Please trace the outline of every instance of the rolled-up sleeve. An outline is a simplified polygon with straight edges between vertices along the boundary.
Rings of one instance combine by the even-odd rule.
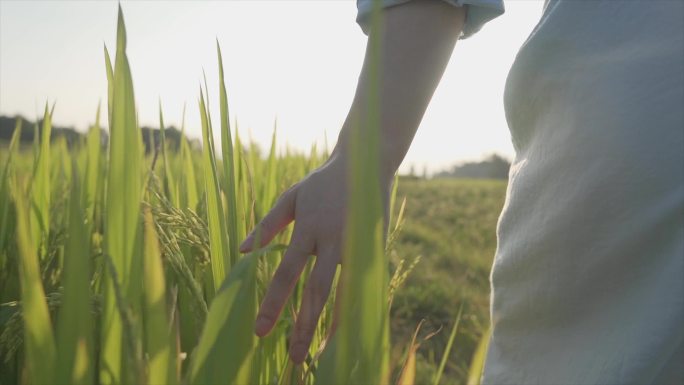
[[[480,30],[484,24],[504,13],[504,7],[503,0],[441,0],[447,3],[460,7],[467,7],[466,19],[460,39],[469,37]],[[365,34],[368,34],[370,27],[369,23],[373,0],[357,0],[357,7],[358,11],[356,20]],[[383,8],[394,6],[406,3],[412,0],[381,0],[381,4]]]

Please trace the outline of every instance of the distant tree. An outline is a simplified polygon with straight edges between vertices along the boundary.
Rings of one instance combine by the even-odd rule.
[[[21,116],[10,117],[6,116],[0,116],[0,142],[9,142],[13,134],[16,124],[17,119],[22,120],[22,129],[19,143],[28,144],[33,142],[36,131],[36,124],[38,136],[42,131],[43,121],[39,120],[35,123],[28,120]],[[68,146],[71,146],[81,140],[82,134],[77,131],[72,127],[64,127],[58,126],[53,123],[51,133],[51,140],[60,137],[65,137]]]
[[[145,126],[141,128],[143,141],[145,148],[145,152],[148,153],[153,152],[157,147],[161,141],[161,131],[157,128],[153,128]],[[168,148],[173,151],[178,151],[180,147],[181,132],[173,126],[165,127],[165,139],[167,147]]]
[[[17,119],[22,120],[22,130],[19,142],[25,145],[33,143],[36,124],[38,136],[42,130],[42,120],[38,120],[37,123],[32,122],[21,116],[10,117],[8,116],[0,116],[0,143],[9,142],[13,134],[16,124]],[[63,127],[55,125],[53,121],[51,136],[51,142],[60,137],[66,137],[67,145],[70,147],[84,139],[84,134],[71,127]],[[159,128],[141,127],[142,138],[146,153],[153,151],[161,140],[161,134]],[[180,145],[181,131],[172,126],[165,129],[165,137],[168,148],[174,151],[179,151]],[[102,146],[106,146],[108,142],[109,136],[107,130],[101,129]],[[192,149],[201,149],[201,144],[196,140],[189,140]]]
[[[463,178],[488,179],[507,179],[510,166],[510,162],[501,156],[496,154],[493,154],[481,162],[466,162],[454,166],[449,170],[443,171],[435,175],[438,177]]]

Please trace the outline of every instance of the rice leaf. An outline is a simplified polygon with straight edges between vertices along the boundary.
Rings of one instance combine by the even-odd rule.
[[[100,113],[100,106],[98,105],[96,116],[95,124],[88,132],[86,140],[87,158],[85,180],[85,187],[82,192],[86,211],[86,217],[91,226],[96,223],[95,213],[96,207],[99,203],[99,192],[101,188],[102,182],[101,153]]]
[[[44,113],[38,154],[36,160],[30,194],[31,198],[31,219],[30,223],[31,235],[35,247],[40,259],[42,257],[41,247],[48,238],[50,218],[49,219],[50,205],[50,146],[51,124],[51,117],[46,103]]]
[[[7,158],[3,170],[2,179],[0,182],[0,267],[1,269],[4,265],[5,251],[10,236],[10,232],[15,228],[14,224],[10,224],[10,198],[9,181],[12,168],[12,160],[16,153],[22,129],[22,119],[17,119],[11,140],[9,145]]]
[[[111,131],[112,123],[112,110],[114,99],[113,90],[114,92],[114,73],[109,53],[105,45],[104,48],[106,72],[108,83],[108,123]]]
[[[413,340],[409,349],[406,360],[403,367],[396,385],[412,385],[415,383],[416,371],[416,354],[418,346],[415,342],[416,335],[414,335]]]
[[[224,75],[222,56],[220,46],[217,40],[217,49],[219,69],[220,113],[222,148],[224,174],[224,190],[227,200],[227,226],[229,246],[229,265],[227,271],[229,271],[231,266],[236,262],[239,255],[238,246],[239,246],[238,233],[237,190],[237,181],[235,175],[233,145],[230,125],[229,124],[229,115]]]
[[[216,164],[212,130],[207,108],[205,105],[203,92],[200,89],[200,112],[204,144],[203,153],[203,163],[206,193],[207,209],[207,215],[210,239],[211,259],[211,268],[214,292],[218,291],[220,286],[229,270],[230,264],[229,255],[229,248],[224,213],[219,186],[219,181]]]
[[[19,187],[19,182],[15,181],[12,191],[16,207],[17,217],[17,246],[20,254],[19,263],[19,274],[21,289],[22,311],[24,323],[24,340],[25,362],[27,368],[28,382],[36,384],[48,384],[54,382],[55,359],[55,343],[45,293],[41,279],[35,243],[32,239],[29,220],[29,210],[24,199],[23,191]]]
[[[375,0],[371,17],[371,31],[368,42],[370,55],[369,66],[369,93],[366,120],[352,125],[350,143],[350,174],[348,178],[349,198],[345,245],[342,263],[342,304],[334,354],[322,357],[322,361],[334,359],[334,363],[320,363],[333,373],[319,376],[317,383],[387,383],[389,379],[389,362],[388,259],[384,252],[383,234],[384,206],[380,183],[379,131],[380,127],[379,94],[379,33],[380,13],[379,4]]]
[[[185,107],[184,105],[181,132],[180,153],[181,161],[181,173],[178,179],[179,186],[178,184],[177,190],[184,193],[180,193],[180,203],[181,207],[188,207],[193,210],[197,210],[197,205],[199,201],[197,190],[197,185],[193,160],[193,153],[191,150],[185,135]]]
[[[447,361],[456,335],[458,330],[462,314],[463,308],[463,303],[460,307],[446,346],[441,359],[438,369],[433,378],[433,385],[437,385],[439,384]]]
[[[213,384],[217,383],[236,384],[245,384],[250,383],[252,358],[256,344],[256,337],[252,331],[252,327],[257,312],[256,279],[257,257],[253,254],[241,258],[233,268],[213,300],[198,346],[192,358],[190,382],[196,384]]]
[[[180,205],[174,189],[175,184],[173,175],[170,164],[168,158],[166,145],[165,130],[161,101],[159,103],[159,110],[160,132],[161,140],[160,145],[162,153],[162,157],[164,172],[164,186],[166,194],[174,204],[176,206]]]
[[[484,367],[489,341],[491,334],[491,329],[488,329],[483,336],[482,336],[474,354],[469,368],[467,385],[478,385],[481,383],[481,379]]]
[[[65,256],[63,278],[63,299],[59,314],[57,341],[58,354],[57,359],[57,382],[67,384],[90,384],[94,382],[94,366],[93,357],[94,351],[92,342],[93,326],[91,311],[90,276],[90,243],[88,227],[85,222],[86,214],[81,201],[81,183],[75,161],[72,167],[71,191],[69,202],[68,235],[65,247]]]
[[[148,207],[145,211],[145,244],[144,267],[145,336],[148,361],[148,384],[174,384],[178,382],[176,376],[176,360],[173,354],[175,350],[171,324],[169,321],[166,300],[166,287],[163,268],[157,235],[153,221],[151,212]]]
[[[140,205],[142,194],[142,142],[136,116],[132,78],[126,52],[126,34],[122,11],[119,6],[117,33],[117,50],[111,88],[111,107],[109,165],[107,185],[105,225],[105,252],[110,256],[115,271],[119,274],[122,291],[129,301],[134,313],[138,313],[142,273],[142,266],[139,249],[141,240]],[[103,313],[102,328],[103,335],[100,371],[100,381],[105,384],[125,382],[121,354],[130,355],[134,352],[125,353],[122,348],[122,323],[116,307],[113,284],[109,276],[105,275],[105,301]]]
[[[388,259],[384,252],[383,232],[384,206],[381,194],[379,160],[379,126],[380,122],[379,99],[379,4],[375,0],[371,20],[372,31],[369,37],[370,53],[369,68],[370,84],[366,120],[352,125],[350,135],[350,174],[348,178],[349,198],[345,245],[343,255],[341,278],[341,306],[339,325],[333,350],[321,356],[322,375],[317,376],[317,383],[387,383],[389,379],[389,362]]]
[[[269,155],[266,164],[266,168],[265,177],[263,181],[263,192],[261,196],[262,210],[261,212],[265,214],[275,202],[276,198],[276,193],[278,190],[277,181],[278,183],[277,172],[276,140],[277,128],[277,119],[274,124]]]

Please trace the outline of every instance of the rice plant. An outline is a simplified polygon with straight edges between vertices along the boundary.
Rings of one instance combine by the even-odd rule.
[[[134,87],[126,50],[127,38],[123,15],[119,7],[114,61],[105,47],[105,71],[108,81],[107,119],[110,137],[106,148],[101,145],[100,110],[85,139],[68,149],[65,143],[50,143],[52,110],[46,105],[42,125],[31,152],[17,146],[22,126],[18,123],[1,169],[0,194],[0,340],[0,383],[141,384],[260,384],[391,383],[391,367],[407,367],[404,362],[390,363],[389,312],[392,295],[414,265],[398,268],[390,278],[387,252],[400,227],[404,204],[391,223],[397,223],[385,246],[383,230],[384,207],[378,185],[378,92],[372,89],[368,121],[356,124],[351,145],[357,156],[350,166],[349,229],[340,276],[342,291],[329,300],[305,362],[297,367],[287,359],[288,336],[297,313],[303,289],[300,281],[283,317],[270,336],[259,339],[252,333],[257,307],[289,241],[290,230],[283,232],[269,245],[245,255],[238,253],[238,244],[272,205],[279,193],[321,164],[328,155],[313,147],[310,154],[276,154],[276,128],[268,156],[263,158],[242,143],[236,125],[231,126],[221,50],[217,42],[221,145],[220,155],[215,147],[206,80],[198,95],[203,141],[202,151],[193,150],[183,134],[178,151],[172,150],[166,141],[161,101],[159,114],[161,134],[156,150],[146,155],[136,113]],[[341,296],[339,331],[330,339],[334,297]],[[402,375],[399,383],[411,383],[409,375]],[[377,57],[372,76],[379,78]],[[358,132],[364,126],[364,143]]]

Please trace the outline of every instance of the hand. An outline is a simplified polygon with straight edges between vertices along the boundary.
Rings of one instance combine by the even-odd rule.
[[[290,340],[290,357],[296,363],[301,363],[305,358],[322,310],[327,300],[336,271],[337,264],[341,262],[347,191],[346,182],[346,161],[334,155],[328,162],[283,193],[270,211],[257,226],[260,231],[261,245],[267,244],[294,219],[295,224],[290,243],[279,266],[276,271],[261,305],[255,324],[255,333],[261,337],[267,334],[272,330],[307,262],[310,255],[316,255],[316,261],[305,288],[299,313]],[[255,248],[255,228],[240,247],[240,252],[248,252]]]

